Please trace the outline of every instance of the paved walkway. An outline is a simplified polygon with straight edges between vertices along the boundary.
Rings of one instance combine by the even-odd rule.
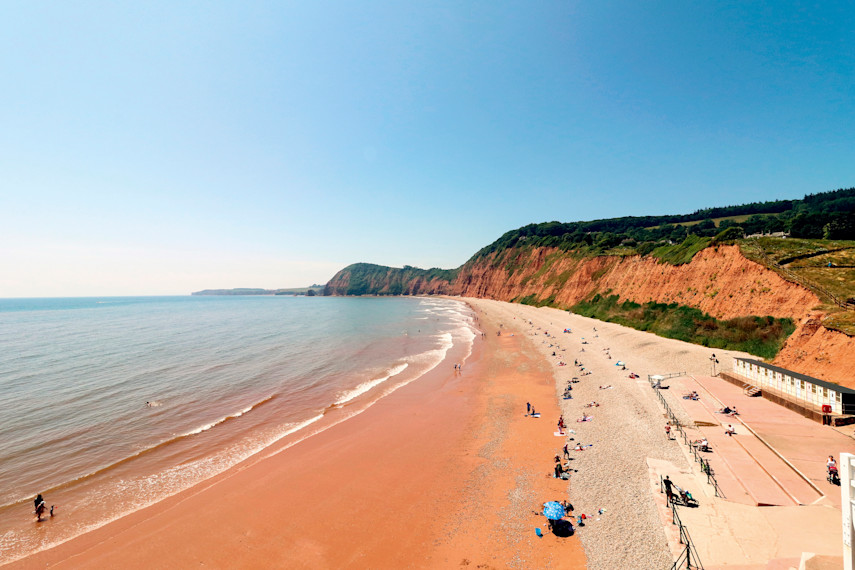
[[[667,474],[679,486],[690,490],[700,503],[698,508],[678,507],[678,514],[689,533],[706,570],[719,568],[770,569],[798,568],[804,553],[816,553],[842,564],[840,490],[825,480],[825,460],[830,453],[838,457],[841,452],[855,453],[855,441],[843,433],[805,418],[767,400],[744,396],[741,389],[719,378],[698,376],[678,378],[662,383],[670,388],[661,392],[677,415],[687,417],[699,427],[686,430],[690,439],[708,438],[713,452],[700,454],[712,465],[724,498],[718,497],[678,432],[670,445],[679,445],[690,459],[692,470],[682,472],[670,463],[648,461],[651,486],[676,557],[681,547],[677,527],[672,525],[672,516],[659,489],[659,478]],[[725,404],[740,411],[736,418],[717,413]],[[701,398],[696,401],[682,399],[682,394],[696,390]],[[725,435],[727,424],[732,424],[736,431],[733,437]]]

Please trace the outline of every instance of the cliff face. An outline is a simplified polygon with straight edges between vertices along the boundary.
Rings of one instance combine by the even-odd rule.
[[[586,257],[553,248],[525,248],[505,250],[468,262],[456,272],[439,273],[435,270],[398,269],[360,264],[343,269],[326,285],[327,294],[449,294],[512,301],[527,297],[537,300],[549,300],[553,305],[569,307],[597,293],[618,294],[621,301],[675,303],[697,308],[719,319],[754,315],[793,319],[798,326],[775,359],[774,364],[853,388],[855,383],[855,338],[821,326],[822,313],[815,308],[822,302],[811,291],[744,257],[736,245],[703,249],[688,264],[672,265],[650,257],[633,256],[625,257],[610,256]]]
[[[464,265],[452,287],[453,293],[465,296],[486,297],[507,301],[531,295],[538,299],[554,298],[554,302],[561,306],[571,306],[595,293],[610,291],[625,300],[645,302],[677,303],[698,308],[717,318],[724,319],[749,315],[800,318],[821,302],[810,290],[785,280],[775,273],[743,257],[735,245],[703,249],[687,264],[677,266],[660,262],[654,258],[635,256],[627,257],[605,256],[590,258],[569,258],[560,251],[544,248],[515,252],[507,250],[503,253],[514,257],[497,268],[495,254],[481,261]],[[510,274],[503,267],[509,262],[519,269]]]
[[[426,270],[409,267],[401,269],[362,263],[348,266],[339,272],[325,285],[324,295],[361,295],[365,294],[382,295],[421,295],[448,294],[450,290],[450,280],[456,273],[452,270]]]

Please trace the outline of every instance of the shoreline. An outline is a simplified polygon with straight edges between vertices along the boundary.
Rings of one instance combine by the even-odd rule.
[[[129,568],[178,567],[201,563],[218,567],[253,567],[388,566],[443,567],[469,560],[509,565],[516,555],[541,566],[577,568],[584,565],[584,556],[576,538],[559,539],[572,542],[573,556],[556,559],[556,548],[544,548],[548,536],[535,543],[534,526],[545,527],[543,518],[530,513],[546,500],[566,498],[561,489],[549,490],[558,480],[547,477],[554,445],[550,418],[532,421],[523,417],[524,402],[497,408],[495,402],[508,400],[507,385],[517,380],[508,364],[544,371],[544,362],[532,356],[530,348],[514,347],[514,362],[508,362],[487,324],[487,339],[476,338],[462,373],[455,374],[452,365],[465,357],[463,346],[454,346],[434,371],[386,396],[362,413],[285,449],[273,450],[173,496],[47,550],[10,563],[7,568],[124,566]],[[516,456],[520,445],[538,458],[538,469],[520,464],[518,476],[507,479],[499,468],[490,480],[490,500],[500,504],[516,490],[518,477],[534,479],[533,486],[540,490],[534,500],[511,505],[511,514],[522,521],[527,540],[505,535],[505,549],[492,544],[509,513],[506,506],[495,510],[489,503],[474,518],[482,524],[476,529],[461,523],[471,505],[473,484],[484,490],[483,472],[486,464],[506,464]],[[545,416],[558,412],[552,375],[528,377],[551,402],[541,404]],[[486,443],[503,453],[484,458],[484,433],[493,433]],[[507,382],[495,386],[497,376]]]
[[[305,395],[283,380],[284,390],[276,389],[278,370],[264,369],[258,381],[224,391],[224,397],[200,397],[185,389],[185,406],[175,405],[181,388],[154,407],[135,408],[155,389],[126,390],[122,395],[133,407],[117,408],[123,434],[131,421],[140,434],[112,435],[92,440],[108,442],[107,452],[123,446],[131,450],[100,461],[101,445],[93,445],[74,454],[46,453],[21,463],[22,469],[10,462],[8,473],[23,473],[25,477],[3,488],[27,492],[25,496],[0,507],[0,565],[53,547],[205,482],[239,464],[243,467],[363,412],[377,401],[433,369],[454,345],[464,347],[461,358],[472,344],[471,311],[460,301],[427,300],[426,307],[416,312],[426,314],[438,311],[436,324],[423,320],[401,321],[401,328],[392,326],[381,339],[368,334],[354,365],[327,346],[318,351],[303,341],[299,353],[285,345],[269,360],[277,365],[298,354],[322,376],[304,374],[305,364],[284,369],[297,379],[293,386],[307,386]],[[43,492],[48,501],[58,506],[58,517],[45,524],[33,524],[32,501],[35,491]],[[251,355],[270,348],[265,331],[270,319],[265,316],[246,335],[261,342],[240,345]],[[198,370],[219,370],[225,368],[218,356],[206,353],[195,361]],[[421,307],[426,303],[416,299],[393,302],[392,315],[410,311],[409,305]],[[53,482],[45,486],[31,466],[47,465]],[[243,378],[252,378],[260,369],[245,366]],[[41,437],[33,437],[33,449],[40,449]],[[309,331],[305,338],[318,338],[318,329]],[[143,446],[137,446],[133,435],[142,435]],[[353,345],[342,344],[344,355]],[[87,412],[98,410],[98,401]],[[347,308],[355,303],[342,302]],[[379,311],[385,305],[374,304]]]

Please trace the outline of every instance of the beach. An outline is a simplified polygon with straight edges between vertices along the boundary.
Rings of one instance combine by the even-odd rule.
[[[479,332],[470,354],[465,346],[452,347],[437,368],[378,401],[362,413],[294,444],[271,448],[205,482],[63,544],[11,564],[9,568],[152,568],[184,568],[190,565],[224,568],[290,567],[537,568],[641,569],[670,567],[681,549],[658,482],[663,473],[676,478],[704,503],[696,515],[684,512],[708,561],[761,569],[771,557],[797,561],[803,551],[835,553],[833,530],[839,527],[839,508],[826,501],[808,507],[749,507],[718,500],[684,447],[664,433],[666,418],[647,375],[674,374],[690,383],[696,377],[718,382],[715,372],[732,369],[732,358],[743,354],[683,343],[556,310],[480,299],[464,299],[475,313],[473,325]],[[545,501],[572,502],[575,533],[568,537],[553,536],[541,512]],[[554,458],[569,445],[569,481],[553,477]],[[806,516],[817,533],[794,539],[778,529],[790,528]],[[745,528],[745,534],[727,539],[736,553],[720,548],[722,534]],[[689,418],[677,393],[666,395],[678,416]],[[567,422],[564,436],[555,436],[559,416]],[[754,536],[750,529],[769,527],[769,536]],[[838,452],[851,449],[851,438],[834,433],[845,440]],[[541,417],[527,415],[527,404],[533,405]],[[718,518],[727,524],[703,525]]]
[[[551,536],[540,510],[545,501],[566,499],[566,482],[552,478],[552,456],[560,446],[552,433],[559,413],[553,378],[547,361],[531,350],[531,342],[521,334],[496,336],[498,323],[489,311],[476,324],[487,336],[476,340],[469,358],[461,347],[451,348],[442,363],[426,375],[383,398],[362,413],[281,451],[268,450],[194,487],[57,546],[10,564],[9,568],[98,568],[120,566],[127,568],[244,567],[440,567],[457,566],[582,568],[585,560],[578,538]],[[525,416],[525,401],[535,402],[544,417],[538,419]],[[538,526],[546,534],[542,539],[534,533]]]

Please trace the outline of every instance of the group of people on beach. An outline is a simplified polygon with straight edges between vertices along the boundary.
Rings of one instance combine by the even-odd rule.
[[[38,522],[41,522],[45,513],[48,509],[46,504],[41,494],[38,494],[34,500],[34,507]],[[54,516],[55,505],[51,505],[49,512],[49,516],[52,517]]]

